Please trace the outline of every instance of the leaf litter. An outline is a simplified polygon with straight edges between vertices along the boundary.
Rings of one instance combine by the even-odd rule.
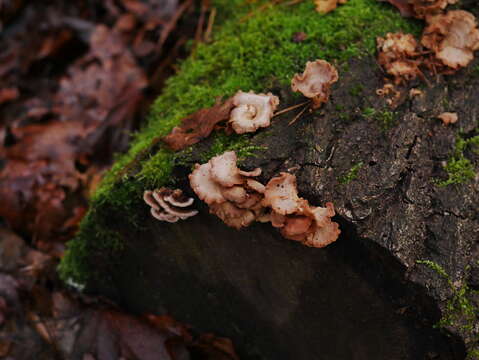
[[[56,266],[64,251],[65,242],[72,237],[87,209],[89,196],[113,160],[113,153],[125,151],[132,131],[136,129],[166,78],[174,72],[173,63],[186,54],[183,44],[196,35],[202,42],[210,36],[213,17],[206,1],[202,3],[201,12],[204,20],[209,12],[208,24],[195,25],[193,20],[180,25],[182,17],[195,14],[196,4],[191,0],[107,0],[103,2],[79,1],[66,3],[56,0],[47,3],[8,0],[1,3],[0,22],[0,108],[3,114],[0,132],[0,356],[18,359],[82,359],[86,360],[123,359],[205,359],[238,360],[231,341],[210,334],[194,335],[190,328],[165,315],[131,315],[103,299],[78,294],[66,289],[57,277]]]

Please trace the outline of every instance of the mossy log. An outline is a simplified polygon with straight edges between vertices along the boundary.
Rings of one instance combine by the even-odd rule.
[[[219,17],[212,43],[199,45],[154,104],[148,126],[137,135],[128,154],[119,159],[92,199],[91,208],[59,269],[65,281],[106,296],[135,312],[168,313],[202,331],[209,331],[232,338],[243,359],[457,359],[474,358],[479,341],[477,293],[479,286],[479,191],[478,162],[479,66],[477,61],[452,76],[431,78],[428,85],[419,82],[408,85],[422,89],[423,96],[401,98],[398,108],[392,109],[375,93],[383,84],[384,75],[375,62],[375,38],[393,30],[418,34],[423,24],[403,19],[392,6],[372,0],[351,0],[329,15],[316,14],[312,1],[266,7],[260,2],[216,0]],[[227,227],[196,198],[199,216],[170,225],[153,219],[142,199],[143,190],[172,185],[193,196],[187,176],[193,166],[227,150],[234,150],[240,155],[242,169],[263,168],[262,183],[283,170],[296,174],[301,195],[316,205],[334,202],[342,232],[338,241],[324,249],[313,249],[285,239],[268,224],[256,224],[239,232]],[[340,72],[340,80],[333,86],[331,100],[318,111],[307,113],[290,126],[294,111],[275,117],[272,126],[251,135],[227,136],[218,132],[198,144],[176,154],[164,148],[156,139],[167,134],[185,115],[213,104],[218,96],[230,96],[239,90],[271,91],[280,97],[282,109],[305,100],[292,92],[288,84],[293,74],[302,70],[306,61],[319,58],[333,62]],[[445,111],[458,112],[459,122],[446,127],[435,117]],[[460,4],[477,15],[479,10],[472,0]],[[292,40],[297,32],[304,32],[308,37],[299,43]]]

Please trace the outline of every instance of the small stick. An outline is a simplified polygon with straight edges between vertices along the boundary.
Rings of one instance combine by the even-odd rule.
[[[309,104],[303,108],[289,123],[288,126],[290,126],[296,122],[305,111],[309,108]]]
[[[275,117],[287,112],[288,112],[304,105],[310,102],[311,101],[307,101],[302,103],[294,105],[279,111],[273,114],[273,117]]]
[[[209,16],[206,30],[204,34],[204,41],[206,42],[208,42],[212,39],[210,39],[215,19],[216,13],[216,8],[212,8]]]
[[[297,4],[302,2],[305,0],[293,0],[286,3],[284,3],[281,5],[288,6],[289,6]]]

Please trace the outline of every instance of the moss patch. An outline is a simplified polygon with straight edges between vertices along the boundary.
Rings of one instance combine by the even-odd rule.
[[[121,237],[115,230],[119,225],[112,223],[112,217],[126,227],[141,227],[142,220],[149,216],[141,199],[142,190],[176,183],[170,172],[177,164],[186,164],[192,149],[174,153],[158,146],[151,147],[153,140],[165,135],[187,115],[199,109],[213,105],[217,97],[230,96],[240,89],[245,90],[263,91],[288,85],[294,73],[302,71],[306,61],[321,58],[334,63],[343,71],[347,71],[345,63],[349,58],[367,56],[375,52],[375,38],[391,31],[419,33],[420,25],[405,19],[390,5],[371,0],[354,0],[340,7],[332,13],[325,15],[317,14],[313,1],[308,1],[295,5],[280,4],[263,8],[264,1],[246,2],[242,0],[217,0],[212,3],[218,10],[218,25],[213,32],[214,41],[210,44],[200,44],[189,59],[181,64],[179,73],[168,80],[165,89],[153,105],[146,127],[136,135],[128,153],[117,160],[92,199],[89,215],[84,219],[78,236],[72,241],[60,267],[62,278],[84,283],[102,268],[92,261],[91,253],[99,253],[103,261],[116,257]],[[251,146],[248,135],[227,137],[217,133],[210,149],[200,157],[205,161],[217,154],[229,149],[235,149],[243,159],[260,149]],[[305,32],[309,37],[298,44],[291,40],[296,32]],[[135,171],[128,173],[121,171],[140,155],[141,159],[135,166]]]
[[[474,165],[471,160],[468,159],[465,154],[466,150],[470,149],[479,154],[479,135],[478,135],[468,139],[465,139],[459,136],[456,141],[454,153],[448,161],[444,168],[447,173],[448,177],[446,180],[438,181],[437,184],[442,187],[454,184],[458,184],[465,183],[473,179],[477,173]]]
[[[451,291],[452,295],[448,300],[441,319],[437,325],[439,328],[453,329],[462,333],[466,339],[470,341],[467,359],[478,359],[477,356],[479,353],[479,330],[477,326],[479,319],[479,304],[475,302],[471,299],[479,294],[479,292],[471,289],[466,282],[459,285],[454,284],[449,275],[439,264],[429,260],[421,260],[416,263],[422,264],[428,267],[443,278],[447,283]]]
[[[380,128],[384,131],[391,129],[394,125],[396,120],[396,113],[391,111],[387,109],[379,110],[370,107],[366,107],[362,113],[364,117],[372,119],[378,122]]]
[[[350,170],[345,174],[341,176],[337,179],[340,184],[349,184],[349,183],[357,178],[359,171],[363,166],[363,162],[359,162],[352,166]]]

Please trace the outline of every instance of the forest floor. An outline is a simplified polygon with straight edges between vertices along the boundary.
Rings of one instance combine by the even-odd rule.
[[[82,295],[72,286],[67,286],[58,279],[56,268],[65,250],[65,245],[77,230],[79,222],[87,211],[89,198],[117,154],[126,150],[131,134],[147,116],[149,106],[161,90],[166,79],[175,72],[175,63],[192,51],[197,43],[208,37],[208,20],[213,21],[214,14],[207,1],[149,0],[65,1],[55,0],[44,3],[15,0],[0,1],[0,106],[1,111],[0,134],[0,357],[10,359],[237,359],[231,341],[208,334],[195,334],[187,325],[178,323],[170,317],[147,314],[140,317],[132,315],[103,299]]]

